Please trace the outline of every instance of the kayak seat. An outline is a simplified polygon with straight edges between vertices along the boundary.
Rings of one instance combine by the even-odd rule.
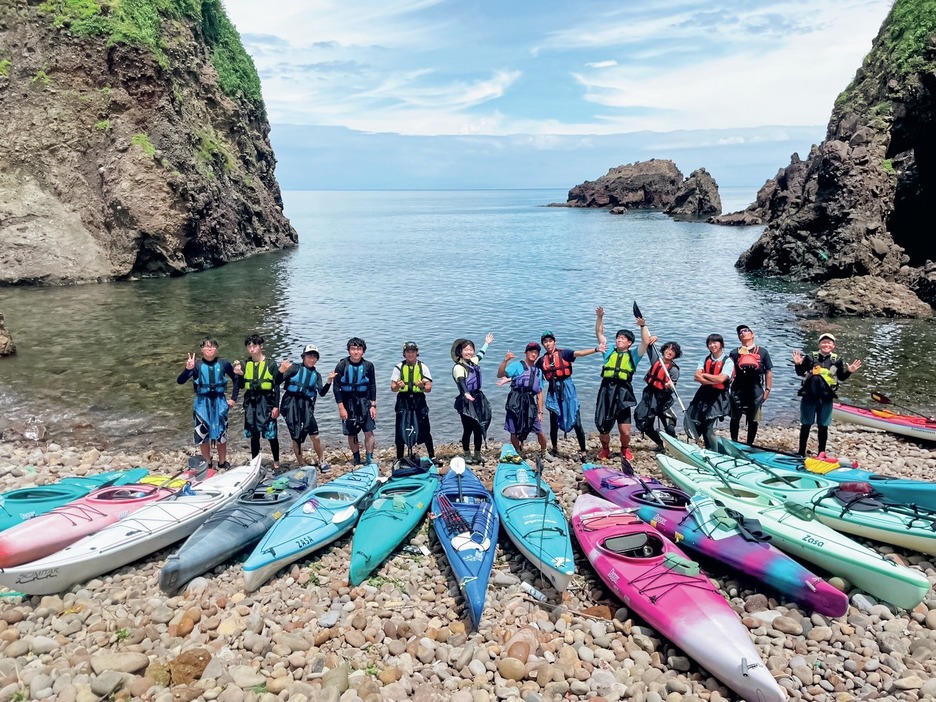
[[[406,486],[392,487],[382,491],[381,496],[385,497],[402,496],[408,495],[421,489],[422,486],[418,485],[410,485]]]
[[[839,489],[834,491],[832,495],[836,501],[838,503],[849,511],[864,512],[869,512],[878,511],[885,508],[885,504],[879,500],[864,493],[858,493]]]
[[[518,485],[512,485],[507,487],[502,490],[502,494],[506,497],[512,499],[542,499],[546,497],[548,493],[541,487],[537,490],[537,486],[529,484],[522,484]]]
[[[735,528],[738,523],[736,519],[734,519],[724,507],[717,507],[711,514],[711,520],[717,528],[728,530]]]
[[[631,558],[650,558],[657,557],[663,554],[665,550],[662,540],[654,535],[643,532],[608,538],[603,543],[604,548],[614,553]]]

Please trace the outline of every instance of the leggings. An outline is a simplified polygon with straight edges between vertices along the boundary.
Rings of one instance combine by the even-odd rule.
[[[550,438],[552,447],[555,451],[557,445],[559,428],[558,423],[558,415],[550,411]],[[586,451],[586,441],[584,432],[581,424],[580,415],[577,415],[573,428],[581,451]]]
[[[260,437],[255,435],[250,437],[251,455],[252,458],[256,457],[260,452]],[[279,445],[278,439],[271,439],[269,442],[272,455],[274,462],[278,463],[280,458]]]
[[[474,451],[480,452],[482,445],[482,435],[481,426],[473,419],[462,414],[460,414],[463,430],[461,441],[463,449],[466,453],[469,449],[470,438],[474,437]]]
[[[747,445],[754,445],[759,425],[759,423],[748,418],[747,427]],[[742,417],[740,415],[731,417],[729,427],[732,441],[737,441],[740,430],[740,425]]]
[[[675,431],[676,421],[676,417],[671,411],[667,411],[657,416],[666,434],[675,438],[677,436]],[[660,434],[652,423],[649,427],[645,428],[643,433],[660,447],[663,443]]]
[[[799,455],[806,456],[807,445],[810,431],[812,425],[805,424],[801,424],[799,440]],[[828,426],[819,425],[817,428],[818,438],[818,449],[817,453],[822,453],[826,450],[828,435]]]
[[[405,443],[402,438],[398,437],[395,442],[397,459],[401,459],[404,457],[405,449]],[[427,452],[429,458],[434,458],[434,447],[431,435],[427,434],[424,442]]]

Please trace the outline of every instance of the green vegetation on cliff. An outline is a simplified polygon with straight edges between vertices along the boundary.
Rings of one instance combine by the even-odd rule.
[[[835,104],[836,112],[840,114],[846,111],[862,112],[869,111],[878,124],[892,117],[892,100],[902,100],[919,82],[918,76],[936,66],[931,53],[936,32],[936,0],[896,0],[871,51],[867,54],[861,68],[853,81],[838,97]]]
[[[260,81],[251,58],[242,45],[239,34],[226,15],[220,0],[46,0],[40,6],[40,11],[51,16],[54,24],[80,36],[103,36],[112,44],[120,43],[147,47],[162,65],[167,66],[166,45],[163,30],[163,21],[190,21],[198,25],[211,52],[213,64],[218,74],[220,86],[225,94],[235,99],[244,99],[263,109]]]

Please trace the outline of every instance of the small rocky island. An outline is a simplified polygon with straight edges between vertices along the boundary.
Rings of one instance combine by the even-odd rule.
[[[587,181],[572,188],[569,192],[567,202],[560,206],[610,209],[612,213],[619,214],[631,209],[660,209],[676,218],[685,219],[698,219],[721,214],[721,202],[717,185],[709,173],[703,167],[695,171],[686,179],[673,161],[664,159],[653,159],[610,169],[607,174],[594,181]]]
[[[262,252],[297,245],[298,236],[284,215],[258,74],[219,0],[192,2],[136,1],[132,3],[6,1],[0,19],[0,185],[0,284],[63,284],[177,274],[207,268]]]

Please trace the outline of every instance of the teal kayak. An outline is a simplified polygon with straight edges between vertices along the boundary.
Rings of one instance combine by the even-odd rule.
[[[387,558],[390,554],[419,523],[428,510],[439,480],[438,467],[427,458],[423,456],[419,468],[406,468],[395,471],[387,481],[377,489],[373,501],[360,517],[353,536],[349,578],[350,585],[358,585]]]
[[[546,481],[537,477],[537,473],[529,464],[525,463],[510,444],[504,444],[494,478],[493,493],[495,505],[506,532],[519,551],[548,577],[558,592],[563,592],[567,589],[575,570],[568,520],[553,491]]]
[[[707,496],[741,516],[743,525],[750,523],[757,529],[771,536],[774,545],[790,554],[820,566],[829,572],[844,578],[871,595],[905,609],[911,609],[921,602],[930,589],[929,581],[921,571],[898,564],[814,519],[808,511],[793,513],[787,510],[785,502],[760,489],[726,483],[712,471],[665,456],[657,456],[660,468],[677,486],[690,493]]]
[[[0,495],[0,530],[6,529],[38,515],[44,514],[54,509],[86,495],[98,488],[137,483],[149,473],[148,469],[142,468],[113,471],[82,477],[66,477],[55,483],[12,490]]]

